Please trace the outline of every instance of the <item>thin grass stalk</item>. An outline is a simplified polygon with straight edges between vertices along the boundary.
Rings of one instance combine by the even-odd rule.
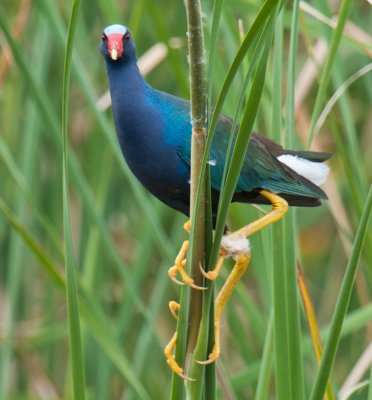
[[[320,115],[331,74],[331,72],[337,53],[344,28],[350,14],[352,6],[355,3],[351,0],[343,0],[341,5],[336,28],[333,32],[327,58],[321,75],[319,87],[317,94],[313,111],[311,121],[307,143],[308,148],[312,142],[317,122]]]
[[[191,142],[190,217],[191,226],[190,245],[187,260],[187,266],[196,285],[202,286],[203,279],[199,266],[205,266],[205,211],[206,189],[205,184],[201,185],[198,199],[198,185],[200,180],[204,181],[205,170],[202,172],[202,161],[205,148],[207,113],[207,90],[205,70],[205,53],[201,5],[200,0],[187,0],[186,5],[188,32],[189,63],[192,135]],[[175,355],[177,363],[184,366],[190,362],[197,338],[202,310],[202,292],[183,287],[180,304],[181,308],[177,330],[177,343]],[[187,384],[187,390],[191,399],[197,399],[195,391],[201,393],[204,382],[200,378]],[[181,379],[173,374],[171,398],[179,398],[183,391],[183,383]],[[186,301],[190,298],[189,308],[186,315]]]
[[[307,320],[312,341],[316,360],[318,365],[320,364],[320,361],[323,350],[323,348],[320,337],[318,325],[317,323],[313,305],[309,292],[307,288],[304,276],[301,268],[298,262],[297,267],[297,279],[305,313]],[[328,381],[326,393],[325,400],[334,400],[335,398],[331,382]]]
[[[273,325],[274,321],[273,316],[273,310],[270,314],[270,317],[267,326],[264,348],[261,362],[260,369],[255,396],[255,400],[263,400],[268,399],[270,384],[270,380],[272,371],[273,357],[274,346],[273,335]]]
[[[372,184],[369,191],[353,245],[352,252],[348,262],[338,297],[330,328],[321,362],[315,378],[311,393],[310,400],[317,400],[323,397],[333,365],[340,337],[340,333],[350,300],[359,259],[362,249],[367,229],[372,206]]]
[[[368,400],[372,400],[372,366],[371,364],[370,371],[369,379],[368,396]]]
[[[290,208],[284,218],[285,269],[286,289],[285,298],[286,296],[287,320],[288,346],[290,371],[289,375],[291,399],[304,400],[304,379],[302,359],[300,316],[297,285],[295,239],[295,208]],[[286,138],[285,143],[288,148],[293,148],[295,135],[294,97],[295,97],[294,89],[296,78],[296,69],[298,30],[299,0],[293,2],[290,38],[288,67],[287,80],[286,106]]]
[[[65,261],[67,310],[69,335],[69,346],[71,363],[72,385],[72,391],[75,399],[84,400],[86,396],[85,393],[85,375],[81,341],[80,322],[77,287],[75,272],[76,267],[74,259],[71,227],[70,222],[69,197],[68,188],[69,184],[68,171],[68,114],[69,94],[73,41],[77,23],[80,4],[81,0],[73,0],[68,31],[64,65],[62,101],[62,165],[63,179],[62,183],[63,187],[63,225],[64,239]]]
[[[190,212],[191,230],[190,250],[191,258],[190,262],[191,268],[191,274],[197,285],[202,285],[203,279],[199,266],[205,264],[204,260],[205,248],[205,185],[201,186],[204,190],[201,191],[199,199],[197,197],[198,183],[201,178],[202,168],[202,161],[205,147],[207,114],[207,87],[205,71],[206,60],[205,55],[201,4],[199,0],[188,0],[186,3],[188,30],[190,89],[190,98],[192,131],[191,146]],[[199,291],[192,291],[191,296],[190,303],[189,326],[187,350],[189,354],[193,351],[198,333],[202,304],[202,293]]]

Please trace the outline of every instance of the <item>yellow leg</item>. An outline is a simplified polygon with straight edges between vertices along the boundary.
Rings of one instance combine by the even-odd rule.
[[[240,253],[239,249],[229,248],[228,243],[233,243],[235,239],[238,241],[242,238],[247,238],[258,231],[280,220],[288,210],[288,204],[286,200],[275,194],[265,190],[261,190],[260,194],[267,198],[271,202],[272,206],[271,211],[264,215],[264,216],[232,233],[225,235],[221,243],[220,256],[216,266],[214,269],[207,272],[202,269],[202,272],[205,277],[210,280],[215,280],[219,274],[222,268],[224,260],[229,256],[238,257]]]
[[[286,200],[275,194],[265,190],[261,190],[260,194],[267,198],[271,203],[272,207],[271,211],[262,217],[233,233],[235,234],[242,235],[247,237],[269,225],[270,225],[280,220],[288,210],[288,204]]]
[[[220,328],[222,312],[233,291],[246,270],[250,260],[250,255],[249,244],[247,241],[244,248],[244,239],[267,226],[280,220],[288,210],[288,203],[279,196],[265,190],[259,192],[270,201],[272,205],[271,211],[257,220],[238,230],[226,236],[221,245],[220,257],[216,266],[213,270],[207,272],[202,271],[205,277],[212,280],[216,279],[222,267],[223,262],[226,257],[231,255],[235,258],[236,262],[234,267],[217,297],[215,304],[215,313],[214,328],[215,342],[211,352],[206,361],[197,361],[202,364],[208,364],[213,362],[220,357]]]
[[[215,306],[214,329],[215,340],[213,348],[206,361],[198,361],[198,363],[203,364],[209,364],[213,362],[220,357],[220,332],[221,318],[223,310],[231,295],[237,284],[243,275],[247,268],[249,264],[250,258],[250,253],[249,253],[239,255],[236,261],[236,263],[232,271],[218,295],[215,302]]]

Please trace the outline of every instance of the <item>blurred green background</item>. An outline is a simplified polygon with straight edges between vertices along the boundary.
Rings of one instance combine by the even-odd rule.
[[[188,97],[188,76],[185,9],[182,1],[177,2],[144,0],[128,1],[100,0],[94,2],[83,2],[75,41],[71,85],[69,140],[70,148],[70,196],[73,234],[78,275],[88,313],[83,311],[82,328],[88,399],[136,399],[135,381],[155,399],[163,398],[170,383],[170,373],[162,353],[176,326],[168,308],[168,301],[179,299],[179,289],[168,279],[167,270],[172,264],[185,235],[182,225],[186,218],[169,209],[145,192],[132,176],[121,156],[116,141],[111,111],[99,101],[108,88],[105,66],[99,48],[102,28],[113,23],[123,23],[131,29],[147,81],[156,88],[184,97]],[[63,273],[62,238],[62,188],[60,120],[63,62],[70,3],[58,0],[3,0],[0,5],[0,192],[2,213],[0,221],[0,399],[69,399],[70,387],[65,294],[58,276]],[[330,179],[324,188],[331,199],[318,209],[298,209],[296,242],[299,257],[321,329],[326,330],[331,318],[340,285],[372,175],[372,77],[371,70],[372,42],[372,12],[368,1],[362,1],[354,4],[333,68],[326,101],[353,75],[365,68],[333,107],[311,145],[312,149],[332,152]],[[253,398],[255,391],[272,302],[270,278],[272,258],[270,228],[252,238],[253,256],[251,266],[228,307],[222,330],[222,359],[218,363],[219,392],[222,399]],[[331,18],[337,13],[339,1],[301,2],[296,89],[296,111],[297,149],[305,147],[321,67],[324,63],[325,47],[333,31],[321,18]],[[369,229],[331,381],[339,391],[372,338],[372,233]],[[251,0],[228,0],[223,9],[214,74],[209,79],[213,86],[213,103],[241,40],[263,2]],[[274,70],[270,58],[266,84],[255,129],[277,139],[281,135],[271,130]],[[316,365],[305,317],[302,316],[305,378],[310,387]],[[257,210],[247,205],[232,205],[229,226],[240,227],[257,216]],[[234,116],[248,59],[225,104],[224,113]],[[291,13],[287,10],[284,15],[285,31],[283,68],[285,72]],[[203,1],[207,42],[213,2]],[[12,215],[20,225],[21,235],[8,223]],[[365,399],[367,391],[363,390],[352,399]],[[275,398],[275,389],[272,383],[269,398]],[[147,59],[140,58],[155,45]],[[359,379],[369,376],[366,369]]]

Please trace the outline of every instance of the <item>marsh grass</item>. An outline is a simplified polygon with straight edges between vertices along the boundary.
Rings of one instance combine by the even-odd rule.
[[[87,399],[131,399],[162,398],[171,376],[162,352],[176,326],[166,304],[179,298],[179,289],[169,281],[166,272],[186,236],[181,227],[186,218],[166,208],[144,190],[131,175],[117,146],[110,109],[102,113],[95,103],[108,86],[98,45],[103,26],[120,21],[132,28],[139,56],[159,40],[169,45],[167,58],[146,77],[153,86],[186,97],[188,92],[185,33],[186,19],[182,2],[140,0],[135,2],[100,1],[93,4],[82,3],[73,43],[68,124],[68,152],[61,144],[61,117],[63,65],[71,3],[42,0],[13,2],[6,0],[0,5],[0,122],[0,248],[0,399],[56,399],[72,397],[71,361],[77,354],[71,352],[72,332],[68,329],[67,306],[71,297],[63,267],[62,154],[66,157],[69,179],[67,188],[70,214],[85,380],[74,375]],[[237,25],[241,17],[243,36],[251,30],[263,4],[255,0],[216,2],[215,24],[210,37],[212,2],[201,2],[206,15],[206,43],[216,47],[209,83],[210,104],[215,105],[227,79],[232,82],[221,110],[249,126],[295,148],[310,147],[332,152],[330,185],[325,186],[331,200],[318,209],[296,209],[296,216],[252,236],[252,263],[226,309],[223,325],[222,358],[217,364],[217,398],[296,399],[321,398],[329,378],[336,397],[358,384],[343,385],[371,340],[372,241],[368,216],[371,206],[371,128],[372,73],[359,77],[337,101],[317,135],[312,135],[314,125],[329,98],[348,78],[368,63],[372,47],[352,26],[370,34],[371,14],[369,3],[342,2],[344,29],[331,27],[304,12],[304,2],[287,3],[279,14],[276,8],[270,24],[258,25],[264,31],[245,47]],[[296,259],[300,261],[319,327],[325,354],[318,369],[303,308],[295,286]],[[307,60],[317,59],[314,43],[322,36],[332,49],[318,67],[304,100],[298,103],[294,95],[300,88],[298,77]],[[267,62],[266,76],[261,76],[262,97],[255,117],[244,112],[254,85],[252,70],[247,92],[240,93],[250,67]],[[237,228],[261,215],[251,206],[234,204],[227,215],[230,228]],[[339,9],[330,9],[325,1],[316,0],[310,4],[326,17],[332,17]],[[354,399],[372,398],[372,390],[366,384],[350,398]],[[271,44],[254,52],[258,37]],[[215,286],[217,292],[229,269],[229,262]],[[370,379],[370,370],[361,371],[360,381]],[[293,370],[300,379],[291,379]]]

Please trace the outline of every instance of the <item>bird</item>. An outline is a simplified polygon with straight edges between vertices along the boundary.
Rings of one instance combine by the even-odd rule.
[[[124,157],[130,169],[145,188],[166,205],[188,216],[190,211],[190,186],[191,134],[190,101],[158,90],[149,85],[142,76],[137,65],[136,50],[132,34],[126,26],[118,24],[107,26],[102,32],[100,48],[105,61],[109,84],[114,122],[118,140]],[[203,274],[209,279],[215,279],[226,255],[234,255],[239,269],[244,262],[244,269],[248,265],[250,251],[248,241],[243,241],[245,237],[282,217],[289,206],[315,207],[320,205],[322,200],[327,200],[326,194],[320,187],[325,181],[330,168],[323,162],[330,158],[331,154],[323,152],[289,150],[268,138],[257,133],[252,132],[232,201],[237,203],[272,204],[272,211],[264,217],[231,235],[223,238],[221,244],[221,260],[213,272]],[[233,122],[228,116],[220,114],[210,152],[210,170],[212,209],[214,221],[217,211],[227,149]],[[183,260],[187,252],[188,245],[184,243],[170,275],[173,279],[176,272],[180,272],[184,282],[193,286],[193,280],[185,274]],[[174,348],[175,336],[166,353],[171,368],[182,377],[187,378],[182,369],[173,360],[170,351]],[[212,362],[219,357],[219,342],[209,356],[207,362]],[[224,304],[218,304],[223,308]]]

